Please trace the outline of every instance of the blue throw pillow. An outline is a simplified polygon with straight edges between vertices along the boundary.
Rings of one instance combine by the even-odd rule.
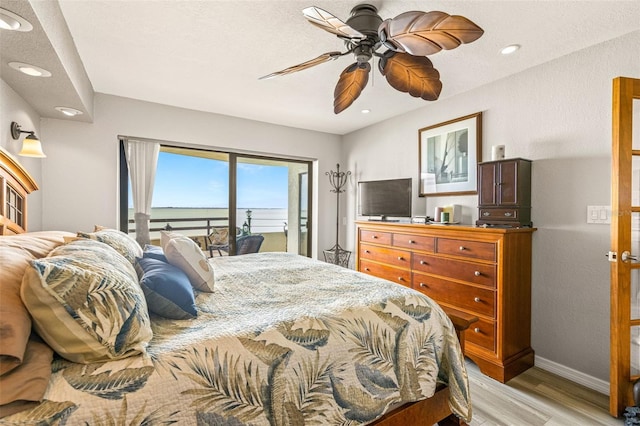
[[[197,317],[194,292],[188,277],[181,269],[157,259],[145,257],[137,259],[136,266],[140,277],[140,285],[144,293],[149,311],[163,317],[173,319],[191,319]]]
[[[155,259],[160,260],[166,263],[169,263],[165,255],[163,250],[160,246],[150,245],[145,245],[143,255],[144,258],[151,258]]]

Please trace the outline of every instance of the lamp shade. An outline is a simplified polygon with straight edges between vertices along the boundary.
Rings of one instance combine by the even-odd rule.
[[[33,134],[29,134],[23,141],[22,148],[18,155],[22,156],[31,157],[45,158],[46,156],[42,150],[40,140]]]

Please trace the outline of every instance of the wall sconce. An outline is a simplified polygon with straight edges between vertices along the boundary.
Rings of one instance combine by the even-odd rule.
[[[27,131],[21,130],[21,126],[15,122],[11,122],[11,135],[14,140],[18,140],[21,133],[28,133],[29,135],[25,137],[23,141],[22,148],[18,155],[22,156],[44,158],[47,156],[43,153],[40,141],[36,136],[34,131]]]

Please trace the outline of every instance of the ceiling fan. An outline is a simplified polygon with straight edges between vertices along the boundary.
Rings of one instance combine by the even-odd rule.
[[[379,70],[393,88],[402,92],[407,92],[412,96],[431,101],[438,100],[442,87],[439,72],[434,68],[432,63],[426,56],[445,50],[453,49],[464,43],[470,43],[481,37],[484,31],[474,23],[463,16],[451,15],[438,11],[425,12],[417,11],[405,12],[391,19],[382,20],[375,6],[368,4],[359,4],[352,9],[350,18],[345,22],[319,7],[308,7],[303,10],[303,15],[310,23],[327,31],[344,40],[346,48],[345,52],[334,51],[325,53],[313,59],[267,75],[259,78],[266,79],[284,75],[303,70],[338,58],[351,53],[355,56],[356,62],[348,66],[341,74],[334,91],[334,113],[338,114],[347,108],[358,98],[368,81],[371,66],[369,62],[374,55],[379,58]],[[382,53],[376,51],[384,46],[387,50]]]

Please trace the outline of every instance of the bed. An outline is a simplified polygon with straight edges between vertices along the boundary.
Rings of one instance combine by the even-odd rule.
[[[463,329],[470,319],[450,317],[434,302],[419,293],[387,281],[305,257],[284,253],[263,253],[201,260],[186,238],[174,233],[164,233],[161,247],[140,248],[129,236],[116,230],[98,227],[90,232],[26,232],[0,238],[0,319],[3,332],[0,384],[2,424],[67,424],[352,425],[423,425],[461,423],[472,418],[467,374],[455,324]],[[170,295],[164,294],[165,287],[152,287],[151,275],[162,282],[177,271],[183,274]],[[23,318],[12,326],[23,336],[16,349],[14,339],[5,338],[6,319]]]

